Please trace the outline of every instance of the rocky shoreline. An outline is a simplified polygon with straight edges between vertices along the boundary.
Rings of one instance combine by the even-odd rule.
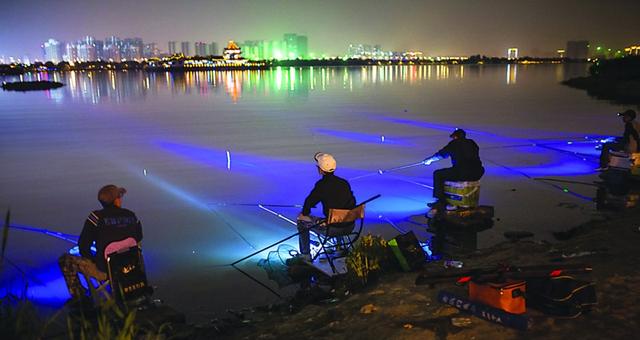
[[[640,274],[637,263],[640,252],[637,245],[640,240],[640,210],[604,213],[597,219],[563,232],[561,238],[566,240],[553,243],[528,241],[506,242],[459,257],[468,269],[507,263],[521,265],[588,263],[593,267],[593,279],[596,285],[598,304],[592,312],[573,319],[552,318],[532,309],[526,311],[532,322],[530,329],[524,332],[506,328],[463,313],[454,308],[438,303],[437,295],[440,290],[457,292],[464,296],[466,288],[457,287],[453,282],[432,287],[414,285],[418,272],[387,272],[375,282],[356,292],[333,291],[331,294],[310,299],[307,304],[296,306],[292,300],[284,304],[247,309],[230,313],[230,318],[223,320],[213,320],[211,324],[189,326],[173,335],[188,338],[260,339],[320,338],[348,339],[503,339],[530,338],[563,339],[570,337],[593,338],[632,338],[640,329],[640,306],[635,302],[640,293]],[[442,261],[425,264],[425,269],[442,268]]]

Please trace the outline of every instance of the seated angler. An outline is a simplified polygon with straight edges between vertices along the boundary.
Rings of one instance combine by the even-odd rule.
[[[122,196],[126,193],[126,189],[111,185],[106,185],[99,190],[98,199],[104,209],[92,211],[86,220],[78,241],[80,256],[73,256],[69,254],[62,255],[59,259],[59,264],[73,300],[82,300],[86,295],[77,275],[81,273],[86,279],[92,277],[100,281],[107,280],[107,271],[106,254],[119,250],[110,248],[117,244],[137,245],[142,239],[142,228],[140,222],[132,211],[122,208]],[[91,246],[94,241],[96,245],[96,252],[95,257],[91,251]]]
[[[429,207],[440,208],[445,206],[446,198],[444,190],[444,185],[445,181],[478,181],[483,175],[485,171],[479,156],[479,148],[475,141],[466,138],[466,132],[461,129],[456,129],[450,136],[451,140],[447,145],[430,157],[425,159],[423,163],[427,165],[445,158],[451,157],[452,167],[435,170],[433,173],[433,195],[436,201],[428,204]],[[446,205],[447,210],[454,210],[455,206]]]
[[[310,215],[311,210],[317,203],[322,202],[324,217],[328,216],[329,209],[354,209],[356,201],[352,191],[350,185],[346,180],[335,175],[336,161],[332,155],[324,153],[318,153],[314,156],[318,173],[323,177],[316,182],[314,187],[305,200],[302,212],[298,216],[299,245],[302,256],[307,260],[311,260],[310,247],[310,229],[319,232],[323,232],[324,226],[318,225],[322,223],[323,218]]]
[[[630,154],[640,152],[640,122],[636,121],[636,112],[633,110],[627,110],[617,115],[621,117],[624,124],[624,130],[622,138],[618,137],[615,142],[607,143],[603,144],[602,147],[600,159],[600,167],[596,170],[607,170],[610,159],[610,151],[624,152]]]

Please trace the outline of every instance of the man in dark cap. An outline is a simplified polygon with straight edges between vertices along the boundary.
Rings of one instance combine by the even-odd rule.
[[[477,181],[482,177],[485,171],[479,156],[479,148],[475,141],[466,138],[466,132],[461,129],[457,129],[449,136],[452,140],[443,148],[430,157],[425,159],[423,163],[427,165],[445,158],[451,157],[452,167],[435,170],[433,173],[433,195],[436,201],[427,205],[434,208],[445,207],[446,198],[444,190],[444,181]],[[452,206],[447,206],[448,209],[456,209]]]
[[[615,142],[606,143],[602,145],[602,149],[600,159],[600,166],[599,171],[606,170],[608,167],[610,155],[610,151],[616,151],[625,152],[631,154],[640,152],[640,123],[635,120],[636,116],[636,112],[630,109],[617,114],[621,117],[625,127],[622,138],[618,138]]]
[[[101,281],[106,280],[107,273],[106,254],[117,250],[110,248],[117,242],[132,245],[138,244],[142,239],[142,228],[140,222],[132,211],[122,208],[122,198],[127,189],[111,185],[106,185],[99,190],[98,199],[104,209],[92,211],[85,221],[78,243],[80,256],[73,256],[69,254],[62,255],[59,259],[59,264],[73,300],[80,299],[86,296],[85,292],[78,278],[78,273],[84,274],[85,278],[92,277]],[[95,242],[96,253],[92,255],[91,246]]]

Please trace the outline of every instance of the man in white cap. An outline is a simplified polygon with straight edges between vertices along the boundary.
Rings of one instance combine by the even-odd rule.
[[[336,162],[333,156],[327,153],[317,152],[314,157],[318,172],[323,177],[316,182],[314,187],[305,200],[302,211],[298,217],[299,242],[300,252],[307,260],[310,260],[310,240],[309,231],[312,227],[320,222],[322,218],[310,215],[311,208],[316,206],[320,201],[322,204],[324,216],[328,215],[329,209],[354,209],[356,201],[348,181],[335,175]]]
[[[99,190],[98,199],[104,209],[92,211],[86,219],[78,241],[80,256],[74,256],[67,253],[59,257],[59,264],[73,301],[81,300],[87,296],[79,281],[78,274],[82,273],[85,277],[93,277],[101,281],[107,278],[107,267],[105,255],[105,248],[112,242],[133,238],[137,244],[142,240],[142,229],[140,221],[132,211],[122,208],[122,198],[127,190],[111,184],[103,187]],[[91,245],[95,242],[96,248],[96,255],[92,254]]]

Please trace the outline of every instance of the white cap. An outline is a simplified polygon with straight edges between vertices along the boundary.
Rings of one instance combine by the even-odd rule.
[[[317,161],[317,165],[322,171],[327,172],[334,172],[336,168],[336,161],[332,155],[327,153],[319,152],[315,154],[314,159]]]

